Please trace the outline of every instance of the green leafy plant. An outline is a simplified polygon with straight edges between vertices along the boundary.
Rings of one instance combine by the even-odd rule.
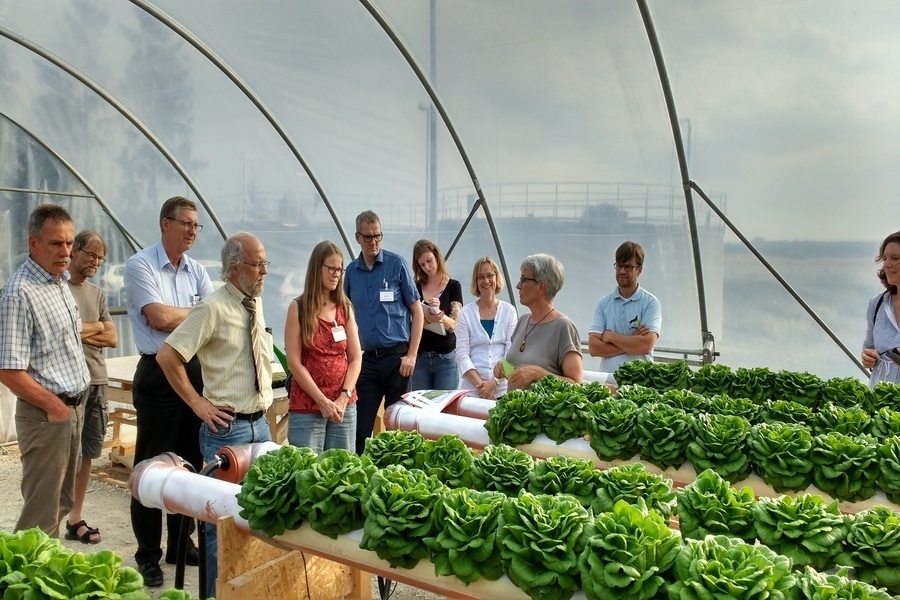
[[[300,509],[300,499],[297,492],[296,479],[300,472],[309,467],[317,456],[307,447],[300,448],[288,445],[258,457],[251,466],[236,497],[238,503],[241,508],[240,516],[247,520],[250,527],[271,536],[281,535],[286,530],[296,529],[302,523],[304,516]]]
[[[751,426],[744,417],[715,414],[702,414],[694,417],[693,422],[694,437],[687,446],[686,455],[697,471],[708,469],[712,469],[731,483],[745,479],[750,471],[750,460],[745,450],[745,442]]]
[[[863,581],[885,587],[896,593],[900,591],[900,515],[886,506],[877,506],[848,518],[850,522],[844,545],[844,553],[838,557],[838,564],[853,567],[856,577]]]
[[[618,386],[623,387],[637,384],[646,387],[654,387],[650,381],[650,371],[654,368],[654,363],[642,360],[632,360],[624,363],[619,366],[614,373],[614,379]]]
[[[578,386],[571,386],[567,389],[555,391],[541,395],[541,399],[539,412],[544,433],[558,444],[571,439],[583,437],[586,433],[586,410],[588,403],[586,397]]]
[[[755,423],[759,421],[763,405],[746,398],[733,398],[725,394],[720,394],[709,398],[709,408],[708,412],[716,414],[738,416],[744,418],[751,424]]]
[[[677,502],[676,508],[679,519],[679,527],[683,538],[702,539],[707,535],[730,535],[748,541],[753,540],[756,536],[752,518],[752,509],[755,503],[755,496],[751,487],[745,486],[739,490],[730,486],[728,482],[710,468],[700,473],[693,482],[676,491]]]
[[[661,402],[673,407],[681,409],[690,414],[697,414],[709,411],[710,407],[709,399],[695,392],[685,389],[671,389],[662,394],[661,398]]]
[[[859,406],[846,408],[831,403],[820,405],[818,411],[814,413],[813,424],[814,433],[823,433],[836,432],[851,436],[870,433],[872,420],[868,413]]]
[[[813,464],[811,458],[813,437],[809,428],[804,425],[788,423],[761,423],[752,427],[747,440],[747,447],[754,469],[766,483],[772,486],[778,492],[807,489],[812,480]]]
[[[523,491],[517,498],[511,498],[504,502],[498,526],[497,541],[500,545],[503,565],[506,573],[513,583],[534,599],[547,600],[568,600],[580,586],[578,558],[586,543],[585,529],[589,521],[588,513],[574,497],[568,496],[533,495]]]
[[[673,565],[680,548],[680,538],[671,530],[662,516],[646,507],[641,500],[636,506],[623,501],[618,501],[612,511],[598,515],[590,529],[591,533],[578,561],[583,586],[587,600],[602,600],[613,598],[628,600],[645,600],[654,598],[665,590],[665,574]]]
[[[450,488],[463,487],[470,487],[472,482],[472,468],[474,453],[457,434],[445,434],[433,442],[427,445],[424,456],[424,463],[422,468],[427,474],[435,476]]]
[[[789,557],[796,566],[808,565],[820,570],[830,568],[841,551],[842,543],[847,533],[847,524],[838,507],[839,503],[836,499],[829,504],[819,495],[801,494],[795,497],[783,496],[776,498],[759,498],[752,510],[757,539],[776,552]]]
[[[774,387],[773,398],[788,400],[813,408],[817,407],[824,385],[824,381],[816,375],[806,372],[800,372],[781,370],[774,375]]]
[[[637,504],[640,499],[649,508],[668,518],[674,510],[675,493],[672,488],[672,480],[647,472],[642,463],[631,463],[600,471],[596,487],[596,498],[592,507],[595,514],[611,511],[620,499],[630,504]]]
[[[871,392],[866,384],[858,378],[854,377],[835,377],[825,381],[821,394],[822,401],[831,403],[842,407],[849,408],[856,407],[865,408],[869,405]]]
[[[190,593],[186,591],[173,588],[165,591],[159,596],[159,600],[192,600],[192,597]]]
[[[433,520],[435,524],[434,535],[423,539],[426,546],[431,549],[436,576],[453,575],[468,585],[480,578],[495,580],[503,574],[500,547],[496,542],[500,512],[506,496],[498,492],[488,492],[460,488],[449,491],[434,504]]]
[[[373,437],[366,439],[363,455],[367,456],[377,468],[381,468],[396,464],[401,465],[409,469],[422,467],[426,446],[426,440],[417,430],[386,430]]]
[[[761,407],[760,421],[768,423],[787,423],[805,425],[811,425],[813,412],[810,408],[789,400],[769,400]]]
[[[818,488],[841,500],[856,501],[871,498],[875,493],[875,485],[878,474],[878,462],[877,443],[874,437],[867,435],[849,436],[838,433],[814,435],[811,459],[814,465],[813,480]]]
[[[544,429],[539,413],[540,395],[534,391],[513,390],[501,397],[489,411],[489,416],[484,425],[493,444],[503,443],[515,446],[532,442],[538,433]]]
[[[645,404],[660,402],[661,394],[656,390],[652,388],[637,384],[621,385],[613,396],[615,399],[624,399],[632,401],[639,407]]]
[[[877,448],[878,458],[878,475],[877,484],[885,493],[890,500],[896,503],[900,503],[900,436],[895,435],[884,440]]]
[[[889,407],[882,407],[875,412],[872,418],[871,434],[881,441],[893,436],[900,435],[900,412]]]
[[[486,447],[482,453],[475,457],[472,468],[473,484],[475,488],[488,491],[497,491],[512,496],[516,495],[526,486],[528,475],[534,467],[534,459],[526,453],[505,444],[494,444]]]
[[[767,368],[763,367],[757,367],[755,368],[739,368],[734,371],[732,378],[731,386],[727,393],[730,396],[734,398],[747,398],[759,403],[771,398],[774,385],[775,374]]]
[[[365,520],[360,548],[374,551],[382,559],[389,562],[392,567],[412,568],[423,558],[428,557],[429,551],[423,540],[433,535],[433,506],[448,489],[435,477],[429,476],[419,469],[407,469],[400,465],[392,465],[381,469],[374,474],[361,499]]]
[[[789,596],[790,600],[893,600],[893,596],[886,592],[866,583],[850,579],[841,573],[828,574],[820,573],[809,566],[797,574],[797,585]]]
[[[680,467],[684,462],[687,445],[693,433],[690,416],[682,410],[659,403],[652,403],[640,407],[637,413],[635,432],[636,441],[642,458],[661,468]]]
[[[732,386],[733,374],[731,368],[723,364],[710,363],[702,366],[693,373],[691,389],[697,393],[706,396],[711,396],[728,393]]]
[[[557,392],[567,392],[578,391],[580,394],[581,385],[572,383],[559,378],[553,375],[547,375],[531,385],[530,390],[539,395],[548,395]]]
[[[135,569],[122,566],[122,558],[107,549],[88,554],[72,551],[60,544],[59,540],[50,538],[38,528],[13,533],[0,531],[0,594],[5,599],[76,598],[80,599],[107,598],[118,600],[141,600],[149,598],[142,588],[143,580]]]
[[[895,407],[900,406],[900,385],[887,381],[882,381],[875,384],[872,390],[869,398],[870,404],[868,408],[870,413],[874,413],[883,407]]]
[[[681,360],[668,363],[649,363],[653,366],[648,370],[649,382],[649,386],[662,392],[674,389],[687,389],[691,387],[691,381],[692,373],[689,367],[685,361]]]
[[[299,511],[315,531],[332,538],[362,527],[364,522],[360,500],[377,468],[367,456],[359,456],[344,449],[329,449],[319,454],[310,466],[298,474],[296,481],[297,494],[299,498]]]
[[[609,398],[587,406],[586,412],[587,418],[586,423],[591,445],[598,457],[604,460],[625,459],[634,456],[637,450],[634,435],[634,430],[637,413],[637,405],[628,399]]]
[[[583,384],[582,389],[584,395],[588,403],[597,403],[610,398],[612,394],[609,387],[602,382],[592,381]]]
[[[572,458],[565,456],[555,456],[542,460],[538,460],[528,476],[527,491],[533,494],[568,494],[576,498],[585,508],[589,508],[596,495],[597,485],[601,472],[596,469],[592,461],[579,458]]]
[[[686,539],[676,559],[673,573],[675,581],[667,588],[670,600],[784,600],[796,581],[791,571],[792,567],[790,558],[777,554],[765,546],[749,544],[736,538],[721,535],[707,537],[701,540]]]

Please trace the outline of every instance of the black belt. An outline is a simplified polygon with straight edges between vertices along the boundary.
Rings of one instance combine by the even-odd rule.
[[[260,410],[253,413],[235,413],[231,411],[224,411],[227,412],[233,416],[235,420],[249,421],[253,421],[257,420],[261,418],[265,415],[265,411]]]
[[[406,353],[408,349],[408,344],[403,343],[392,346],[383,348],[377,348],[373,350],[364,351],[364,356],[370,356],[381,357],[400,354],[401,355]]]
[[[141,359],[147,359],[155,361],[156,357],[156,354],[141,354]]]
[[[62,401],[68,406],[72,407],[76,407],[80,405],[84,397],[85,394],[84,391],[74,396],[62,393],[56,395]]]

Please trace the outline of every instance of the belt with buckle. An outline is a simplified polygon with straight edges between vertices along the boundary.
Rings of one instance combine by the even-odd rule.
[[[72,407],[76,407],[80,405],[82,401],[84,396],[84,392],[74,395],[70,395],[63,393],[57,394],[57,397],[62,401],[68,406]]]
[[[381,357],[393,355],[401,355],[406,353],[408,349],[408,344],[403,343],[392,346],[383,348],[377,348],[373,350],[365,351],[363,355]]]
[[[254,421],[261,418],[265,415],[265,411],[260,410],[252,413],[236,413],[229,410],[224,411],[227,412],[233,416],[235,420],[248,421]]]

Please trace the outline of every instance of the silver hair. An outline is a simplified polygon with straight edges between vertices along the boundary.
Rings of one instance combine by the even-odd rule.
[[[547,298],[552,301],[557,293],[562,289],[565,278],[565,272],[562,264],[558,259],[548,254],[540,253],[526,257],[523,261],[520,268],[522,271],[527,269],[532,272],[532,277],[537,280],[545,282],[547,286]]]
[[[370,210],[366,210],[359,214],[356,218],[356,232],[360,231],[360,228],[363,222],[372,223],[376,223],[380,225],[380,219],[376,213]]]
[[[43,228],[44,222],[49,219],[57,223],[74,223],[73,219],[67,211],[61,206],[50,204],[41,204],[34,208],[29,216],[28,225],[28,235],[40,238]]]
[[[222,280],[228,280],[230,272],[232,266],[237,265],[243,262],[243,252],[242,241],[250,237],[256,237],[248,232],[242,231],[234,234],[227,239],[221,251],[221,260],[222,264],[221,277]]]

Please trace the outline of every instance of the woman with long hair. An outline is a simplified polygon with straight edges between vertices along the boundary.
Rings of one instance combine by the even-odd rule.
[[[292,380],[289,392],[290,406],[288,440],[291,445],[309,447],[317,453],[332,448],[355,449],[356,423],[356,383],[361,369],[362,355],[357,328],[351,304],[344,294],[343,278],[344,270],[342,252],[333,242],[323,241],[313,249],[307,269],[304,292],[290,304],[285,325],[285,349]]]
[[[505,379],[495,379],[492,373],[494,364],[505,357],[511,346],[511,338],[517,322],[516,309],[509,303],[499,299],[497,295],[504,289],[504,279],[497,264],[492,258],[485,256],[476,261],[472,272],[471,293],[478,299],[462,308],[456,332],[456,363],[461,374],[460,389],[473,389],[481,398],[496,399],[506,393],[507,383]]]
[[[876,260],[880,265],[877,275],[886,290],[872,298],[868,303],[866,335],[863,346],[861,360],[864,367],[872,369],[869,382],[870,387],[881,381],[900,383],[900,299],[898,299],[898,285],[900,285],[900,230],[887,236],[881,245]]]
[[[425,322],[411,385],[412,390],[437,389],[450,390],[457,389],[459,380],[455,357],[456,340],[455,331],[462,306],[462,291],[460,283],[449,276],[445,262],[438,247],[430,240],[418,240],[414,247],[412,264],[416,285],[423,303]]]

